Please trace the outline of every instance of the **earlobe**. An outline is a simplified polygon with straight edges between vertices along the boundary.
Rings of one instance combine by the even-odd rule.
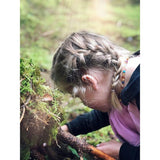
[[[93,89],[96,90],[97,90],[98,86],[97,85],[97,79],[94,77],[90,75],[87,74],[82,76],[82,81],[86,83],[91,84]]]

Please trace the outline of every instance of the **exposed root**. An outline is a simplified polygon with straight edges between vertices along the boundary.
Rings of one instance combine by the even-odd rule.
[[[25,111],[25,107],[24,105],[22,114],[20,118],[20,124],[21,122],[24,117]]]
[[[27,78],[24,78],[20,80],[20,85],[22,81],[26,79]]]
[[[67,144],[76,149],[81,156],[83,152],[85,153],[89,153],[98,157],[99,158],[103,159],[104,160],[116,160],[103,152],[99,150],[93,146],[88,144],[84,139],[80,139],[72,135],[71,133],[63,131],[61,128],[59,128],[57,136],[58,140],[62,141],[62,142]],[[81,157],[82,159],[82,156]]]
[[[20,107],[23,108],[22,114],[20,118],[20,124],[22,120],[23,120],[25,112],[27,105],[31,99],[31,94],[27,99],[25,103]]]
[[[60,149],[61,147],[58,143],[57,137],[55,140],[56,144]]]

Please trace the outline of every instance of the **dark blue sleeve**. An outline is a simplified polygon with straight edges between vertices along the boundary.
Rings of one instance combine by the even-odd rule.
[[[104,112],[106,113],[96,110],[92,110],[91,112],[83,114],[75,118],[75,119],[70,122],[66,124],[68,126],[69,130],[70,133],[76,136],[77,135],[81,134],[85,134],[99,129],[108,125],[109,125],[109,122],[108,113]]]
[[[120,160],[140,160],[140,147],[135,147],[127,143],[123,143],[120,149],[120,151],[119,156]]]

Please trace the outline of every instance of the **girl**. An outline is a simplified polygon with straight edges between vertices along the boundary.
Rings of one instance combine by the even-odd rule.
[[[69,36],[58,49],[53,58],[52,72],[51,77],[60,89],[80,98],[84,104],[93,109],[92,111],[79,116],[75,119],[62,127],[63,130],[68,131],[74,135],[85,134],[89,132],[97,130],[110,124],[114,132],[120,141],[121,142],[113,141],[99,144],[97,148],[109,155],[122,160],[139,160],[140,132],[140,112],[139,114],[140,106],[140,63],[139,52],[137,52],[133,55],[130,56],[129,51],[126,50],[112,43],[106,37],[86,32],[82,32],[74,33]]]

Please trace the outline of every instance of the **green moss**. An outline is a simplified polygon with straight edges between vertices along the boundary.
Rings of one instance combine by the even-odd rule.
[[[38,66],[37,68],[37,66],[33,64],[32,60],[30,59],[21,58],[20,61],[20,76],[21,82],[20,91],[21,97],[31,94],[32,95],[38,93],[36,92],[41,92],[42,90],[39,86],[44,83],[45,80],[40,77],[40,70]]]
[[[89,133],[84,136],[85,135],[81,135],[78,137],[82,137],[86,139],[86,142],[94,146],[95,146],[100,143],[109,141],[110,140],[112,139],[109,137],[109,133],[112,134],[114,134],[112,129],[111,126],[106,126],[108,127],[105,127],[99,130],[95,131]]]
[[[40,68],[35,65],[31,59],[24,58],[20,58],[20,74],[21,84],[20,88],[21,100],[21,105],[25,104],[28,99],[28,97],[31,97],[28,103],[27,103],[25,115],[23,120],[22,121],[21,126],[21,130],[22,146],[26,147],[22,148],[22,153],[24,158],[29,156],[29,153],[27,149],[29,147],[35,146],[39,145],[45,141],[47,144],[51,144],[52,141],[55,140],[57,134],[57,130],[58,128],[64,120],[64,116],[65,116],[61,103],[62,94],[57,90],[52,90],[48,85],[47,87],[44,83],[45,81],[42,77],[41,79]],[[52,101],[44,101],[43,99],[45,95],[49,96],[50,98],[54,97]],[[31,128],[27,131],[28,129],[26,128]],[[44,125],[45,131],[43,128]]]

